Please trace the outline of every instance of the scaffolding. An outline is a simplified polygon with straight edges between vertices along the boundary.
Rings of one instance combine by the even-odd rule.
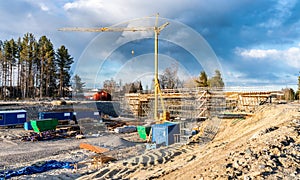
[[[208,115],[207,111],[208,109],[207,105],[209,96],[208,96],[207,90],[201,89],[179,89],[173,90],[167,89],[169,90],[162,90],[161,97],[164,103],[164,107],[170,114],[171,118],[180,118],[191,119],[204,118]],[[142,93],[132,93],[130,94],[126,94],[123,100],[122,105],[123,109],[130,110],[134,116],[141,118],[144,117],[151,118],[153,117],[154,95],[151,93],[146,94]],[[158,113],[162,115],[163,109],[161,104],[158,104]]]
[[[187,144],[192,134],[193,127],[196,127],[198,123],[209,118],[217,116],[220,112],[224,110],[226,105],[225,96],[224,91],[199,88],[193,89],[172,89],[162,90],[161,94],[160,94],[163,101],[165,110],[169,112],[172,120],[180,123],[180,133],[175,135],[176,143]],[[153,118],[154,108],[154,97],[153,93],[132,93],[124,95],[124,102],[122,107],[126,108],[128,111],[132,111],[132,113],[135,117],[140,119],[145,118],[149,119]],[[159,102],[158,107],[158,112],[159,116],[163,116],[163,107]]]
[[[160,94],[163,101],[165,110],[170,113],[171,120],[180,123],[180,133],[174,135],[174,138],[177,143],[185,144],[189,142],[189,138],[191,137],[193,128],[198,126],[205,121],[205,125],[200,141],[203,143],[213,139],[218,130],[219,124],[221,122],[217,115],[219,115],[229,108],[232,109],[237,109],[245,111],[250,111],[255,108],[264,103],[271,102],[274,95],[272,92],[225,92],[221,89],[210,89],[197,88],[193,89],[175,89],[162,90],[161,94]],[[144,93],[126,94],[123,101],[126,107],[122,106],[129,111],[131,111],[134,116],[141,118],[146,118],[150,119],[153,118],[154,94],[150,92]],[[163,107],[159,102],[158,107],[158,114],[163,115]]]

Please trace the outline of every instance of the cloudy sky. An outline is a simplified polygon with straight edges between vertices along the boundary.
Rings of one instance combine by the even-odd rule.
[[[225,83],[229,86],[267,86],[271,85],[296,86],[300,65],[300,1],[294,0],[265,0],[261,1],[245,0],[168,0],[162,1],[154,0],[150,1],[136,0],[30,0],[14,0],[6,1],[2,0],[0,4],[0,40],[18,39],[28,32],[33,33],[37,39],[44,34],[51,39],[56,49],[62,45],[66,46],[76,62],[71,70],[77,73],[81,73],[85,80],[96,87],[105,79],[115,78],[125,81],[152,79],[153,71],[153,33],[144,32],[134,33],[123,32],[117,33],[64,32],[56,30],[63,27],[98,27],[115,25],[124,27],[145,26],[153,26],[155,19],[141,18],[152,16],[159,12],[160,16],[159,25],[169,22],[171,23],[160,33],[160,72],[165,68],[176,63],[181,77],[187,77],[198,76],[201,70],[206,70],[211,77],[213,68],[221,70]],[[91,78],[89,74],[95,74]],[[132,49],[135,53],[131,54]]]

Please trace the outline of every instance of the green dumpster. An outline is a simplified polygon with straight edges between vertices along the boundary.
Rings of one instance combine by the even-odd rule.
[[[54,118],[50,118],[52,119],[46,119],[34,120],[30,120],[31,125],[34,131],[39,133],[40,132],[46,131],[49,130],[55,130],[57,125],[58,125],[58,120]]]
[[[137,126],[137,130],[140,138],[144,140],[148,139],[147,138],[147,136],[149,136],[151,128],[151,126]]]

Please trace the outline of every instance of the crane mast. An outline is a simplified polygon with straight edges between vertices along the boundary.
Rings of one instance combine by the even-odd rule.
[[[160,26],[158,26],[158,18],[159,14],[157,14],[156,17],[155,26],[153,27],[111,27],[91,28],[62,28],[58,30],[63,31],[70,31],[89,32],[118,32],[129,31],[133,32],[142,31],[154,31],[154,58],[154,76],[155,86],[154,97],[155,95],[154,101],[155,99],[154,106],[154,118],[157,123],[159,121],[158,114],[158,94],[160,90],[158,79],[158,37],[161,31],[168,25],[169,25],[169,21]]]

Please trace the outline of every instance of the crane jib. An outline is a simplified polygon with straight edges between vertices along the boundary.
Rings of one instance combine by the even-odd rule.
[[[155,75],[154,79],[158,82],[158,36],[163,29],[170,24],[168,23],[170,22],[166,22],[162,25],[160,26],[156,25],[158,24],[158,18],[159,14],[157,14],[156,17],[155,26],[149,27],[111,27],[91,28],[62,28],[58,30],[63,31],[71,31],[90,32],[118,32],[129,31],[133,32],[140,31],[154,31],[155,37],[154,39],[155,43],[155,53],[154,63],[155,69]],[[155,120],[158,121],[158,94],[160,91],[159,85],[158,87],[156,84],[155,89],[155,94],[154,117]]]

